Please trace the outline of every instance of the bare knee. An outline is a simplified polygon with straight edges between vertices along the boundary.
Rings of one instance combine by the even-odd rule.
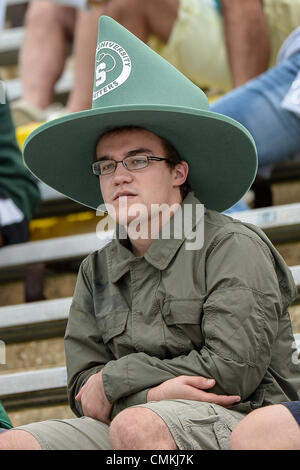
[[[41,450],[41,447],[37,440],[27,431],[12,429],[0,434],[0,450]]]
[[[130,408],[123,411],[115,417],[110,426],[109,438],[113,449],[124,450],[128,450],[167,449],[178,449],[168,428],[162,419],[155,413],[147,408],[139,407],[141,408]]]
[[[243,419],[236,427],[231,435],[230,446],[230,450],[279,450],[300,449],[300,432],[298,424],[289,411],[284,405],[278,404],[260,408],[252,412]]]

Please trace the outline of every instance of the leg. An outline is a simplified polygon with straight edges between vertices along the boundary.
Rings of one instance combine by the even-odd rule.
[[[232,450],[300,450],[300,432],[299,425],[290,412],[284,405],[272,405],[255,410],[248,415],[238,424],[231,435],[230,448]]]
[[[12,429],[5,432],[6,433],[1,433],[0,440],[0,450],[41,450],[41,447],[38,441],[29,433],[25,431],[21,430],[16,430]]]
[[[235,119],[245,126],[251,133],[255,141],[258,151],[259,171],[264,170],[274,163],[285,160],[300,150],[300,118],[295,114],[284,109],[281,105],[282,101],[297,75],[300,64],[300,54],[298,53],[268,71],[256,79],[252,80],[245,85],[227,94],[211,106],[212,111],[226,115]]]
[[[74,86],[70,93],[66,107],[70,113],[92,108],[92,99],[94,72],[95,53],[97,41],[98,24],[99,18],[103,12],[103,6],[99,7],[96,7],[89,11],[82,11],[78,12],[74,36],[73,57],[74,55]]]
[[[38,1],[30,4],[26,18],[26,32],[23,46],[20,57],[20,72],[23,82],[24,91],[23,96],[25,101],[27,101],[38,108],[45,109],[53,100],[53,93],[55,84],[62,72],[69,45],[69,41],[72,36],[74,25],[76,11],[74,9],[60,6],[49,1]]]
[[[30,424],[9,430],[0,434],[0,450],[82,450],[111,450],[108,438],[108,426],[100,421],[87,417],[62,420],[49,420]]]
[[[179,4],[179,0],[150,0],[146,1],[134,0],[109,0],[103,14],[111,17],[128,29],[139,38],[143,41],[146,42],[150,34],[156,35],[162,42],[167,42],[177,16]]]
[[[142,408],[130,408],[123,411],[115,417],[110,426],[110,431],[109,436],[112,447],[117,450],[164,450],[176,450],[177,447],[171,434],[166,424],[156,413],[149,409],[140,407]]]
[[[126,409],[117,415],[113,420],[110,426],[109,437],[111,446],[117,450],[177,450],[224,450],[229,448],[229,442],[231,431],[245,415],[233,410],[228,410],[220,406],[208,403],[188,400],[168,400],[157,402],[151,402]]]

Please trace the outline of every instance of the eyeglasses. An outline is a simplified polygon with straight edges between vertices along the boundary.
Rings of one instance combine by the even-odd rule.
[[[116,161],[111,159],[101,160],[97,161],[92,164],[92,170],[94,174],[98,176],[106,175],[114,173],[119,163],[122,163],[127,170],[132,171],[139,170],[145,168],[149,165],[150,160],[156,161],[169,160],[166,158],[153,156],[141,155],[134,156],[128,156],[124,158],[124,159],[120,161]]]

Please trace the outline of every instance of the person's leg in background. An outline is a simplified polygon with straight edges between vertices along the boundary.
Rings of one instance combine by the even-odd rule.
[[[72,40],[77,12],[74,8],[66,7],[55,4],[49,1],[36,1],[30,3],[26,18],[26,30],[24,43],[20,56],[20,71],[24,92],[23,96],[26,101],[39,108],[44,109],[53,102],[53,97],[54,87],[63,70],[70,42]]]
[[[238,121],[246,127],[252,135],[257,146],[259,167],[257,172],[267,177],[273,164],[291,158],[300,151],[300,116],[284,109],[281,105],[282,101],[295,79],[300,68],[300,54],[297,53],[255,79],[225,95],[211,106],[212,111],[229,116]]]
[[[91,108],[92,104],[92,98],[94,74],[94,66],[96,46],[97,42],[98,26],[99,17],[103,14],[104,8],[104,2],[98,6],[86,11],[82,10],[78,11],[74,35],[73,51],[74,63],[74,85],[70,93],[66,106],[68,112],[75,112]]]
[[[162,42],[167,42],[178,14],[179,0],[153,0],[149,1],[131,0],[109,0],[104,9],[104,14],[116,20],[140,39],[146,43],[150,34],[157,36]]]

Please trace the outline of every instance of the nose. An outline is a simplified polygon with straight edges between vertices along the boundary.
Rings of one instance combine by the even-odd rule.
[[[113,178],[114,184],[119,185],[124,183],[125,182],[127,183],[132,181],[133,179],[133,177],[132,172],[126,169],[122,163],[118,164],[115,171],[113,175]]]

